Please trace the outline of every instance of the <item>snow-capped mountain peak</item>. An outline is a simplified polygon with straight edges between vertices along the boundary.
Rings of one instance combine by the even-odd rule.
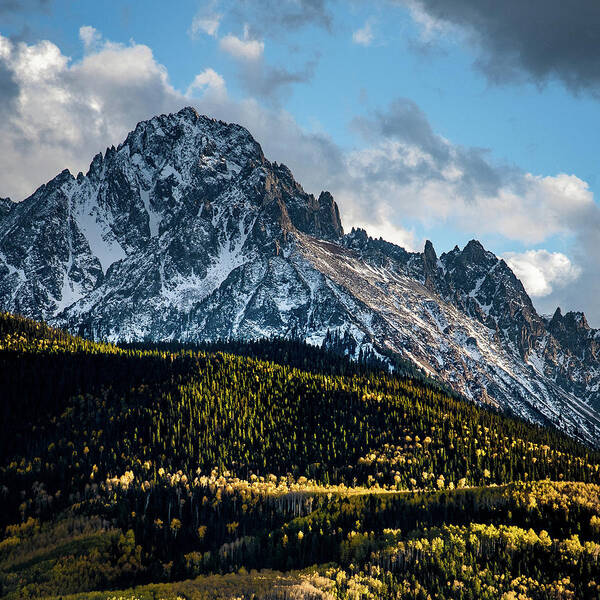
[[[194,341],[228,337],[254,338],[275,335],[295,335],[317,344],[337,330],[358,354],[361,348],[395,351],[477,401],[503,406],[535,422],[551,422],[575,435],[597,443],[600,439],[598,333],[589,328],[582,313],[556,313],[550,320],[539,317],[523,287],[507,264],[474,240],[439,257],[430,241],[421,253],[411,253],[381,239],[372,239],[361,228],[344,235],[337,205],[328,191],[316,197],[305,192],[285,165],[267,161],[260,146],[245,128],[199,115],[193,108],[178,111],[139,123],[121,144],[95,156],[86,175],[64,171],[20,204],[0,197],[0,308],[59,324],[81,334],[114,340],[174,339]]]

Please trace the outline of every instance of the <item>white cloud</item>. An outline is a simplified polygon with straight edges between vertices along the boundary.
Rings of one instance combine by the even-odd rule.
[[[82,26],[79,30],[79,36],[83,43],[86,51],[94,49],[100,44],[102,37],[94,27],[90,26]]]
[[[157,113],[175,110],[186,104],[184,98],[170,85],[166,69],[155,60],[150,47],[134,44],[125,46],[109,43],[98,44],[99,36],[93,28],[82,29],[82,41],[86,44],[91,41],[97,44],[96,49],[88,47],[82,60],[74,63],[49,41],[41,41],[35,44],[17,43],[0,36],[0,66],[8,70],[16,84],[18,102],[0,123],[0,135],[3,147],[0,157],[0,195],[9,195],[18,201],[67,167],[73,171],[86,170],[93,155],[108,145],[119,143],[136,122]]]
[[[507,252],[503,257],[519,279],[520,279],[529,295],[534,298],[547,296],[552,293],[555,289],[564,287],[578,279],[582,271],[580,267],[572,263],[567,256],[559,252],[549,252],[545,250],[530,250],[523,253]]]
[[[353,227],[358,227],[366,230],[368,235],[376,239],[382,237],[385,241],[393,243],[411,252],[423,251],[423,241],[418,239],[414,231],[395,224],[388,220],[386,220],[384,211],[378,209],[378,214],[372,215],[361,215],[354,220],[346,209],[342,212],[345,231],[349,231]],[[337,200],[344,208],[345,204],[343,194],[337,197]]]
[[[193,20],[189,30],[189,33],[192,38],[196,38],[201,33],[214,37],[216,36],[219,28],[222,15],[218,14],[212,14],[210,15],[196,15]]]
[[[542,242],[554,235],[571,235],[574,231],[574,222],[578,220],[582,214],[595,209],[593,195],[587,183],[576,176],[562,173],[555,176],[540,177],[527,173],[516,183],[509,182],[493,197],[482,198],[480,202],[482,208],[487,207],[492,218],[483,224],[485,230],[492,232],[496,231],[511,239],[533,244]],[[470,219],[477,218],[474,214]]]
[[[353,32],[352,38],[354,43],[365,46],[369,46],[372,42],[374,38],[372,27],[372,20],[367,20],[363,27]]]
[[[247,26],[244,26],[244,37],[241,39],[231,34],[224,36],[219,43],[221,49],[237,59],[249,61],[257,61],[262,57],[264,49],[264,42],[249,37],[249,31]]]
[[[205,34],[212,37],[216,37],[223,15],[217,11],[217,0],[212,0],[206,4],[196,13],[188,30],[188,34],[192,39],[196,39],[201,34]]]
[[[380,220],[376,222],[362,222],[360,225],[367,231],[368,235],[374,238],[382,238],[386,241],[393,243],[409,251],[415,252],[422,251],[423,246],[417,239],[413,230],[408,230],[400,226],[395,225],[388,221]]]
[[[203,94],[211,94],[218,98],[226,96],[226,84],[224,78],[211,68],[204,69],[204,71],[197,75],[189,86],[186,92],[186,96],[192,97],[199,92]]]

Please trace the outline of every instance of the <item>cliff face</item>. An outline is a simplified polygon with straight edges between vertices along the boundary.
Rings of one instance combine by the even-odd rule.
[[[385,348],[400,353],[475,400],[503,406],[535,422],[552,422],[571,433],[595,442],[600,441],[598,335],[579,313],[557,314],[548,323],[537,314],[525,290],[507,265],[475,241],[438,257],[429,241],[423,253],[412,253],[356,229],[344,236],[338,208],[331,194],[323,191],[318,198],[304,192],[287,167],[267,161],[258,144],[244,128],[200,116],[190,108],[140,123],[121,145],[95,157],[86,175],[63,172],[20,204],[0,198],[0,307],[69,328],[76,333],[115,340],[176,339],[193,341],[228,337],[299,336],[318,344],[334,329],[356,341],[353,347]]]

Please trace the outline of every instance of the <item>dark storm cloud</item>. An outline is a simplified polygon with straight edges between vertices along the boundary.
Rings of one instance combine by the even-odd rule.
[[[540,85],[553,78],[560,79],[572,92],[587,91],[600,96],[600,2],[592,0],[461,0],[417,0],[417,5],[430,17],[439,22],[451,24],[464,30],[481,52],[475,64],[495,83],[528,79]]]

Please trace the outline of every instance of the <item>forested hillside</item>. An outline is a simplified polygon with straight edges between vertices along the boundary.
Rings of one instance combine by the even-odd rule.
[[[544,429],[470,404],[400,370],[389,374],[366,356],[362,364],[301,344],[281,340],[201,349],[180,346],[124,347],[88,342],[27,319],[1,314],[0,319],[0,532],[0,596],[8,598],[370,598],[474,598],[493,599],[598,598],[600,594],[600,454],[552,429]]]

